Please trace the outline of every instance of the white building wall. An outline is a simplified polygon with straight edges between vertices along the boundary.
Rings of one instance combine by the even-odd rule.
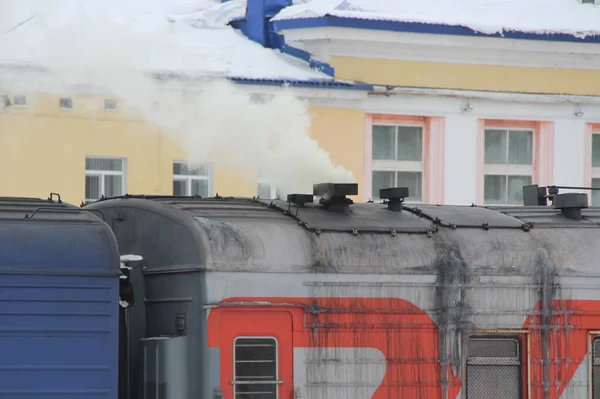
[[[554,124],[555,149],[554,156],[554,184],[568,186],[586,186],[590,183],[585,181],[585,165],[584,161],[585,157],[585,136],[586,126],[585,121],[577,119],[555,119]],[[562,190],[565,192],[574,190]]]
[[[346,101],[336,101],[336,106],[355,108],[359,107],[369,113],[394,115],[433,116],[445,118],[444,167],[444,204],[469,205],[477,201],[478,157],[477,145],[484,144],[477,142],[478,119],[517,120],[554,123],[554,136],[553,171],[546,175],[551,176],[549,184],[576,186],[586,186],[590,183],[585,181],[586,157],[591,149],[586,147],[586,130],[587,124],[600,122],[600,98],[588,98],[589,103],[584,105],[585,115],[576,115],[579,106],[574,103],[582,98],[569,99],[550,95],[526,95],[507,93],[453,93],[449,90],[437,95],[434,90],[424,89],[407,89],[406,93],[402,92],[388,96],[365,96],[362,100]],[[371,134],[368,130],[364,134]]]
[[[477,158],[476,153],[477,137],[477,128],[478,122],[476,117],[459,115],[450,115],[445,118],[445,141],[444,200],[444,204],[461,204],[470,205],[476,201],[476,176]]]

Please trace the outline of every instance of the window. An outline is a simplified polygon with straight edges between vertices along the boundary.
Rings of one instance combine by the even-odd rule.
[[[523,205],[522,186],[532,184],[534,170],[533,155],[533,130],[501,129],[485,129],[484,200],[485,204],[504,205]]]
[[[593,133],[592,138],[592,187],[596,188],[596,187],[600,188],[600,133]],[[600,190],[593,190],[591,196],[591,206],[600,206]]]
[[[60,98],[59,102],[60,108],[64,110],[68,110],[72,109],[73,105],[73,102],[71,98]]]
[[[15,107],[26,107],[27,105],[27,97],[24,95],[16,95],[14,96],[14,100],[13,102]]]
[[[277,341],[271,337],[262,338],[254,337],[237,337],[234,342],[234,399],[254,398],[267,399],[277,399],[278,382]]]
[[[117,100],[111,99],[105,99],[104,102],[104,108],[106,112],[111,112],[116,111],[117,105]]]
[[[88,157],[86,160],[86,170],[85,193],[86,202],[94,201],[99,199],[103,196],[108,197],[119,196],[125,194],[125,175],[126,163],[125,159],[119,158],[106,158]]]
[[[186,163],[188,162],[175,161],[173,164],[173,195],[180,196],[197,196],[206,197],[210,196],[211,189],[210,178],[211,173],[209,165]]]
[[[600,398],[600,337],[596,337],[592,342],[592,360],[591,364],[592,370],[592,398],[596,399]]]
[[[4,94],[0,95],[0,106],[2,106],[2,110],[5,110],[12,105],[12,104],[8,95]]]
[[[275,186],[275,185],[270,183],[269,181],[260,170],[258,175],[257,192],[257,197],[261,199],[275,199],[280,197],[280,193]]]
[[[278,194],[275,189],[271,184],[262,182],[257,183],[257,197],[261,199],[273,199],[277,198]]]
[[[372,158],[373,162],[372,183],[372,199],[379,199],[379,189],[394,187],[408,187],[410,196],[407,201],[422,202],[424,144],[424,126],[413,126],[385,125],[381,124],[372,126]]]
[[[466,395],[467,399],[490,398],[517,399],[522,398],[522,367],[520,341],[517,337],[470,337],[468,345],[468,352],[466,372]]]

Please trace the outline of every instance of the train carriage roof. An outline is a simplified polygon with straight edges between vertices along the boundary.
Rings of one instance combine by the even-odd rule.
[[[35,198],[0,197],[0,272],[7,273],[27,271],[34,274],[61,273],[80,275],[95,274],[116,275],[120,273],[119,252],[115,238],[108,225],[101,220],[102,213],[83,210],[73,205],[62,202],[61,197],[52,197],[46,200]]]
[[[121,219],[127,219],[123,213],[145,210],[130,219],[130,226],[144,226],[143,232],[130,231],[128,240],[133,245],[140,245],[141,239],[133,237],[153,229],[151,220],[161,225],[155,229],[153,245],[154,257],[143,254],[150,269],[177,264],[197,264],[211,270],[245,271],[251,270],[364,273],[368,272],[387,273],[431,268],[450,252],[456,253],[468,263],[485,270],[492,268],[519,268],[532,266],[536,252],[541,249],[558,265],[567,268],[592,269],[600,251],[597,247],[600,208],[581,208],[581,219],[566,217],[562,210],[546,206],[483,207],[474,206],[402,205],[400,212],[392,211],[383,203],[353,203],[338,196],[346,210],[341,212],[328,207],[327,201],[316,203],[305,195],[303,201],[265,200],[245,198],[219,197],[127,196],[105,199],[87,206],[91,209],[101,209],[105,212],[118,212]],[[198,249],[192,257],[180,252],[189,251],[192,235]],[[182,245],[181,251],[170,249]],[[170,258],[169,252],[177,253]],[[180,229],[185,224],[186,232]]]

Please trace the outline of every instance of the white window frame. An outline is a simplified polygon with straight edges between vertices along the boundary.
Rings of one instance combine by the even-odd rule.
[[[105,189],[104,176],[110,175],[114,176],[121,175],[122,177],[122,195],[127,194],[127,158],[123,157],[97,156],[91,156],[85,155],[86,162],[88,159],[109,160],[120,160],[122,163],[122,171],[114,171],[92,170],[85,169],[85,176],[99,177],[100,183],[100,199],[105,193]],[[86,198],[85,201],[90,202],[96,201],[99,199],[90,199]]]
[[[519,206],[518,204],[498,203],[485,203],[485,175],[500,175],[505,177],[510,176],[527,176],[531,177],[531,184],[535,184],[534,179],[535,179],[536,163],[537,159],[536,146],[537,130],[533,128],[486,125],[483,132],[484,136],[483,141],[484,148],[482,149],[484,158],[483,162],[484,166],[483,171],[483,182],[482,186],[484,191],[483,196],[484,205],[495,206]],[[489,164],[485,163],[485,136],[488,130],[519,131],[528,131],[532,132],[532,165],[527,165],[493,164]],[[510,147],[508,141],[510,134],[507,134],[507,138],[506,155],[508,160],[509,150]],[[508,198],[508,183],[507,181],[506,190],[506,194]]]
[[[377,121],[372,123],[370,132],[371,138],[371,142],[373,142],[373,128],[377,126],[408,127],[417,127],[421,128],[422,136],[422,148],[421,161],[408,161],[386,160],[379,160],[373,159],[373,153],[370,154],[372,164],[371,169],[371,177],[374,172],[380,171],[385,172],[417,172],[421,173],[421,197],[420,201],[411,200],[405,202],[409,203],[420,204],[425,202],[425,187],[426,187],[424,179],[425,173],[425,158],[427,152],[425,146],[426,141],[425,137],[426,133],[426,123],[396,122]],[[379,200],[378,196],[370,199],[373,200]],[[372,196],[372,190],[369,196]],[[395,150],[397,152],[397,144]],[[373,184],[372,179],[370,184]]]
[[[232,379],[231,383],[233,386],[233,399],[235,399],[236,395],[236,388],[237,376],[235,368],[236,362],[236,343],[238,339],[270,339],[274,340],[275,344],[275,381],[270,383],[276,385],[276,399],[279,397],[279,386],[284,382],[279,380],[279,343],[276,337],[272,336],[247,336],[236,336],[233,342],[233,351],[232,355],[233,359],[232,366],[233,367],[232,374]]]
[[[600,167],[594,167],[593,164],[593,145],[592,145],[590,149],[590,158],[589,158],[591,163],[590,167],[591,171],[590,187],[594,186],[593,185],[593,180],[596,179],[600,179]],[[592,203],[592,196],[596,193],[595,195],[600,195],[600,190],[591,190],[590,197],[589,196],[590,202],[589,200],[591,206]],[[600,131],[596,130],[592,132],[592,137],[591,142],[593,143],[593,139],[594,135],[600,136]]]
[[[174,160],[173,165],[177,163],[182,164],[194,166],[199,166],[207,168],[208,172],[206,176],[196,175],[189,175],[173,174],[173,182],[178,181],[182,181],[186,183],[186,196],[191,196],[192,188],[192,181],[208,181],[208,197],[212,196],[213,186],[213,169],[211,163],[197,163],[188,161],[178,160]]]

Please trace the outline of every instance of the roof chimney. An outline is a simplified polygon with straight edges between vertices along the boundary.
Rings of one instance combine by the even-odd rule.
[[[242,30],[248,38],[260,44],[264,47],[269,47],[269,37],[268,26],[269,20],[282,10],[282,9],[291,5],[291,0],[248,0],[246,10],[246,23],[242,25]]]
[[[307,203],[313,203],[314,201],[314,196],[309,194],[288,194],[287,196],[287,200],[288,204],[293,204],[299,207],[303,207]]]
[[[313,195],[321,197],[319,203],[324,206],[325,209],[334,212],[345,213],[349,213],[349,205],[353,204],[352,200],[346,197],[346,195],[358,195],[358,184],[354,183],[322,183],[322,184],[313,184]]]
[[[580,220],[582,217],[582,209],[588,208],[588,198],[587,194],[581,193],[564,193],[560,194],[556,194],[553,199],[553,207],[556,209],[560,209],[563,216],[568,219],[576,220]]]
[[[523,202],[524,206],[547,206],[547,191],[546,187],[540,187],[537,185],[526,185],[522,187],[523,193]]]
[[[394,187],[396,188],[379,189],[379,197],[382,199],[387,199],[387,209],[396,212],[402,212],[402,204],[409,195],[409,191],[407,187]]]

